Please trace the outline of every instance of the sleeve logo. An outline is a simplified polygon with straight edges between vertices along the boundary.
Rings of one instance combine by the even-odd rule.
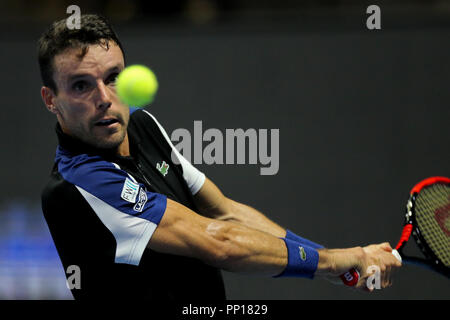
[[[139,192],[139,184],[135,183],[129,179],[127,177],[126,179],[122,190],[121,197],[122,199],[129,202],[134,203],[136,202],[136,199]]]
[[[143,209],[148,199],[146,192],[144,188],[141,188],[139,192],[139,198],[134,207],[133,208],[134,210],[138,212],[142,212]]]

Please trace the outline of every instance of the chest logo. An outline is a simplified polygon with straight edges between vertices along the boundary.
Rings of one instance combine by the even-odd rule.
[[[169,168],[169,164],[168,164],[164,161],[161,163],[163,164],[157,163],[156,167],[158,171],[160,171],[163,176],[165,177],[167,175]]]

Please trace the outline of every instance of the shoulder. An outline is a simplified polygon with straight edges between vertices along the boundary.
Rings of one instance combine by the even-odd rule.
[[[134,121],[138,121],[151,122],[157,124],[157,121],[154,115],[149,112],[149,111],[142,108],[131,108],[130,106],[130,120]]]
[[[130,123],[132,127],[136,127],[138,130],[141,129],[150,130],[161,134],[165,137],[167,135],[165,130],[155,116],[147,110],[140,108],[135,109],[130,108]]]
[[[55,160],[57,171],[62,177],[65,180],[76,185],[84,185],[91,181],[100,179],[116,174],[124,175],[118,167],[112,163],[105,160],[99,156],[84,154],[78,154],[74,155],[59,147],[58,146],[57,153]]]
[[[60,213],[67,211],[68,207],[73,208],[78,208],[83,205],[83,200],[80,194],[74,185],[66,180],[55,170],[50,176],[49,180],[41,192],[41,205],[44,216],[48,222],[58,219],[58,220],[67,216]]]
[[[52,172],[49,180],[45,186],[42,191],[41,196],[43,203],[45,203],[53,199],[58,199],[63,200],[71,196],[75,190],[72,185],[62,178],[62,176],[57,172]]]
[[[147,191],[146,187],[140,183],[131,175],[116,164],[105,160],[99,156],[92,156],[84,154],[78,155],[73,155],[58,149],[56,160],[56,169],[53,174],[60,182],[46,188],[46,196],[42,199],[48,199],[49,195],[58,199],[58,190],[62,193],[69,189],[73,192],[77,193],[76,199],[81,199],[80,196],[87,201],[94,211],[99,212],[115,210],[127,214],[133,215],[138,214],[142,217],[155,223],[158,223],[164,213],[166,205],[166,196],[161,194]],[[68,204],[74,201],[65,195]]]
[[[133,111],[130,118],[129,129],[133,134],[138,136],[145,141],[150,137],[163,148],[166,152],[171,153],[173,146],[169,136],[164,128],[156,118],[156,117],[147,110],[143,109]]]
[[[126,191],[130,190],[133,200],[137,193],[139,184],[132,176],[115,164],[104,159],[100,156],[84,154],[79,154],[73,155],[58,146],[56,160],[56,170],[63,180],[71,184],[82,194],[86,192],[101,200],[110,202],[112,204],[123,199],[127,200]]]
[[[115,175],[118,176],[124,175],[111,162],[107,162],[98,156],[92,156],[85,154],[78,154],[74,155],[58,146],[55,159],[55,164],[49,179],[41,194],[42,203],[44,207],[48,205],[57,206],[64,203],[73,203],[79,196],[79,191],[76,187],[81,187],[87,189],[98,189],[104,179],[109,180]]]
[[[159,141],[161,146],[165,148],[173,163],[181,166],[183,177],[193,195],[195,195],[201,188],[205,180],[205,175],[191,164],[177,149],[173,144],[168,134],[164,128],[159,122],[154,115],[144,109],[140,109],[133,113],[136,122],[143,124],[134,130],[141,132],[144,130],[151,136]]]

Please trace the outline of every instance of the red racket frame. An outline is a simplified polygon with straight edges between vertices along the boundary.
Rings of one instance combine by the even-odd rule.
[[[408,201],[407,206],[404,225],[400,239],[395,248],[399,252],[402,257],[404,262],[419,265],[436,271],[449,277],[449,270],[436,256],[426,243],[416,222],[414,209],[416,196],[425,188],[434,184],[439,183],[450,184],[450,178],[439,176],[434,176],[423,180],[416,184],[410,191],[410,197]],[[402,254],[402,250],[410,238],[412,234],[419,248],[427,259],[407,257]],[[344,284],[348,286],[354,286],[358,283],[360,275],[356,269],[352,268],[347,272],[341,275],[340,277]]]

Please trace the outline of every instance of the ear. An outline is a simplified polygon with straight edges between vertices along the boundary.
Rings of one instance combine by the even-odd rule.
[[[44,86],[41,89],[41,95],[42,99],[48,110],[56,115],[60,114],[59,113],[58,108],[57,110],[55,103],[54,105],[54,100],[56,96],[51,88]]]

